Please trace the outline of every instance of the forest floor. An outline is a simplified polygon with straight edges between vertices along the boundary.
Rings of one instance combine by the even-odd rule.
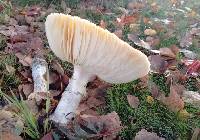
[[[96,139],[151,140],[155,139],[178,140],[196,140],[200,139],[200,7],[200,0],[142,0],[139,2],[135,0],[47,0],[8,0],[4,1],[0,0],[0,99],[0,139],[4,140],[39,139],[43,140],[76,139]],[[70,125],[63,127],[57,126],[48,119],[50,114],[53,112],[60,99],[61,95],[68,83],[73,71],[73,67],[70,63],[61,61],[53,54],[49,48],[47,39],[45,33],[44,23],[47,15],[56,12],[82,17],[112,32],[135,48],[140,50],[147,55],[151,64],[151,70],[148,75],[144,77],[126,84],[122,84],[112,85],[97,79],[87,85],[88,96],[82,100],[77,111],[77,117],[71,121]],[[49,97],[39,102],[32,100],[28,100],[28,96],[33,92],[33,87],[34,83],[31,73],[31,66],[33,58],[36,53],[41,53],[44,57],[48,64],[49,74]]]

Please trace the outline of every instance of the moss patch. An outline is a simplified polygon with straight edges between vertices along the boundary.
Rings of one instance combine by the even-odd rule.
[[[116,111],[120,117],[121,120],[124,127],[124,128],[120,135],[121,135],[122,139],[126,140],[130,140],[134,137],[137,132],[144,128],[149,131],[152,131],[165,138],[168,140],[175,140],[179,138],[182,140],[187,140],[191,135],[192,131],[192,127],[196,127],[199,123],[200,119],[198,118],[197,120],[193,119],[189,119],[189,121],[185,121],[178,119],[177,114],[174,113],[170,111],[163,105],[156,100],[154,100],[153,104],[149,104],[146,100],[147,96],[150,96],[148,89],[133,90],[135,89],[132,87],[137,85],[137,81],[131,83],[118,85],[114,85],[111,89],[108,90],[107,94],[107,98],[108,110],[111,111]],[[130,94],[135,96],[139,98],[140,102],[139,108],[135,109],[131,108],[128,103],[127,101],[126,94]],[[193,107],[186,107],[186,108],[190,113],[194,113],[198,111],[199,110]]]
[[[160,41],[160,44],[155,47],[159,49],[160,48],[166,47],[170,47],[172,45],[177,45],[178,43],[178,39],[175,37],[170,37],[172,38],[165,39]]]

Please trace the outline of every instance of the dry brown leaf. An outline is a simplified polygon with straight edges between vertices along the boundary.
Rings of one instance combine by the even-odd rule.
[[[152,36],[156,35],[157,33],[155,30],[151,29],[146,29],[144,32],[145,35]]]
[[[166,97],[163,95],[159,97],[159,101],[160,101],[170,109],[168,110],[174,111],[172,112],[177,112],[183,109],[184,107],[184,102],[181,98],[180,95],[177,94],[175,87],[171,86],[170,89],[170,93],[168,97]]]
[[[31,66],[32,62],[32,57],[29,55],[25,56],[21,53],[19,52],[14,55],[18,58],[20,63],[24,66]]]
[[[40,140],[54,140],[54,139],[51,132],[48,133],[41,138]]]
[[[176,56],[172,51],[170,48],[167,48],[166,47],[158,49],[160,50],[160,55],[163,56],[164,56],[172,58],[176,58]]]
[[[30,7],[29,7],[24,11],[21,12],[21,14],[29,16],[35,16],[40,14],[41,8],[41,7],[36,6],[32,6]]]
[[[55,70],[61,75],[64,75],[64,70],[57,60],[53,60],[51,63],[51,67]]]
[[[60,78],[58,74],[54,72],[50,71],[49,74],[49,84],[51,84],[56,83],[59,79],[60,81]]]
[[[200,128],[196,128],[195,127],[194,132],[192,136],[191,140],[199,140],[200,138]]]
[[[68,85],[69,81],[70,78],[65,74],[62,76],[62,82],[66,85]]]
[[[148,132],[147,130],[143,129],[137,133],[134,139],[135,140],[164,140],[166,139],[158,136],[157,135],[157,134],[153,132]]]
[[[149,81],[148,85],[149,83],[149,89],[151,92],[152,97],[157,99],[157,97],[158,99],[161,94],[165,94],[161,92],[159,88],[153,81]]]
[[[1,134],[0,139],[3,140],[23,140],[22,137],[21,137],[10,132],[1,132]]]
[[[9,111],[5,109],[1,109],[0,112],[0,131],[3,132],[15,132],[16,135],[20,135],[21,134],[24,127],[24,124],[20,118],[15,115],[12,111]],[[10,106],[9,108],[11,108]],[[1,135],[0,137],[1,139]]]
[[[136,97],[132,95],[127,95],[127,99],[129,104],[132,108],[138,108],[138,107],[140,103],[138,97]]]
[[[145,4],[141,2],[129,2],[127,8],[131,10],[139,10],[144,8],[145,6]]]
[[[106,115],[99,116],[85,115],[78,116],[74,121],[73,124],[74,124],[73,128],[70,129],[72,130],[71,132],[74,132],[77,137],[82,138],[96,138],[104,136],[117,135],[120,131],[122,127],[121,128],[121,123],[119,117],[116,112],[113,112]],[[71,135],[71,134],[69,130],[68,136]]]
[[[176,45],[172,45],[170,48],[172,52],[176,55],[180,52],[180,50]]]
[[[151,65],[150,68],[151,66],[151,71],[159,73],[163,73],[167,70],[168,66],[168,63],[159,55],[152,55],[148,57]]]
[[[138,32],[139,30],[140,24],[136,24],[132,23],[134,24],[130,24],[130,26],[129,26],[131,31],[134,32]]]
[[[104,29],[105,29],[107,25],[106,26],[106,22],[103,20],[101,20],[99,26]]]
[[[23,26],[16,25],[15,26],[11,26],[5,27],[7,26],[1,26],[0,29],[0,33],[8,37],[10,37],[16,35],[23,34],[27,34],[28,32],[28,26],[22,25]]]
[[[128,39],[134,42],[134,44],[135,44],[149,50],[151,50],[151,48],[150,44],[144,41],[139,39],[136,35],[132,34],[128,34]]]
[[[122,38],[122,30],[120,28],[118,31],[117,29],[114,33],[117,37]]]
[[[152,48],[156,46],[160,43],[160,39],[156,37],[147,36],[146,41]]]
[[[33,91],[33,84],[22,84],[22,90],[25,96],[28,98],[28,97]]]
[[[131,15],[127,15],[129,16],[125,15],[121,16],[120,18],[117,18],[117,21],[120,25],[124,25],[134,23],[137,21],[138,21],[139,17],[139,15],[138,14],[135,14]]]

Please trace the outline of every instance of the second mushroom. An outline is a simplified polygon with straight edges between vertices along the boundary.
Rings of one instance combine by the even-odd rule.
[[[67,124],[74,116],[76,110],[83,96],[86,96],[86,86],[88,82],[93,78],[91,77],[97,76],[101,79],[107,82],[112,83],[124,83],[129,82],[144,76],[149,72],[150,66],[147,56],[140,51],[135,49],[125,42],[119,39],[115,34],[111,33],[107,30],[105,30],[87,20],[74,16],[66,15],[57,13],[53,13],[48,16],[45,23],[46,34],[50,48],[61,60],[71,62],[74,66],[74,72],[69,84],[63,93],[60,101],[55,111],[51,116],[51,120],[52,120],[60,124]]]

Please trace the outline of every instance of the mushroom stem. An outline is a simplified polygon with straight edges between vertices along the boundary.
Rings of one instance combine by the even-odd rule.
[[[86,96],[86,86],[89,81],[93,75],[88,74],[84,69],[79,66],[74,66],[74,72],[72,77],[70,80],[68,85],[62,95],[62,97],[55,111],[50,117],[51,120],[57,123],[62,124],[67,124],[75,115],[76,110],[83,96]]]

